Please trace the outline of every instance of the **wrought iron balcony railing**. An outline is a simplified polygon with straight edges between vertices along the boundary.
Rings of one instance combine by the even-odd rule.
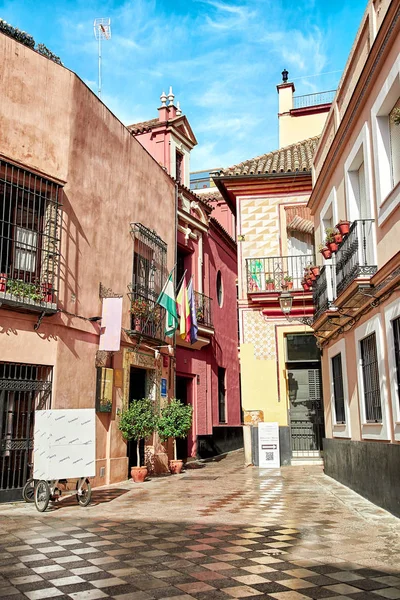
[[[310,264],[315,264],[315,258],[314,254],[308,254],[299,256],[284,256],[274,257],[252,258],[246,259],[247,287],[247,292],[250,293],[270,291],[280,291],[287,288],[295,290],[302,290],[301,282],[303,278],[305,267]]]
[[[154,299],[149,299],[147,295],[141,294],[130,286],[131,292],[128,294],[131,300],[131,334],[141,335],[158,340],[164,340],[164,331],[165,311]]]
[[[293,97],[293,108],[304,108],[314,106],[319,106],[319,105],[332,103],[336,92],[336,90],[332,90],[323,92],[311,94],[296,96]]]
[[[194,292],[197,322],[199,326],[213,327],[212,315],[211,308],[211,298],[205,295],[198,292]]]
[[[336,289],[337,295],[340,295],[349,284],[355,279],[359,277],[367,277],[371,276],[378,270],[375,264],[374,249],[374,219],[361,219],[353,222],[349,232],[339,247],[336,256]]]
[[[315,308],[314,321],[316,321],[321,314],[328,309],[335,297],[334,290],[335,286],[334,271],[333,265],[327,264],[321,268],[319,277],[318,277],[313,286],[313,303]]]

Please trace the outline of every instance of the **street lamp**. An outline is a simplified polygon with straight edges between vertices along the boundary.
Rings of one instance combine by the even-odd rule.
[[[306,325],[311,326],[313,322],[313,317],[291,317],[289,316],[291,312],[293,303],[293,297],[288,290],[281,292],[279,297],[279,301],[280,307],[287,321],[292,322],[300,322]]]

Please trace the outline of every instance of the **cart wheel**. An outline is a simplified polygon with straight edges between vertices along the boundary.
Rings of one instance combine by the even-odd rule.
[[[34,501],[35,486],[35,482],[33,478],[29,478],[23,488],[22,493],[23,499],[28,503],[33,503]]]
[[[81,485],[81,492],[76,494],[76,497],[78,502],[81,506],[86,507],[90,503],[91,497],[91,487],[90,483],[88,479],[84,479]],[[79,486],[79,484],[81,480],[78,480],[76,484],[76,490],[78,490]]]
[[[49,486],[47,482],[42,480],[37,483],[35,488],[34,495],[34,499],[36,507],[39,512],[44,512],[49,504],[50,496],[50,490]]]

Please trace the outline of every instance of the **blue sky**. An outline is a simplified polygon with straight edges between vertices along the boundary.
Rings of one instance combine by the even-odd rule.
[[[280,82],[282,68],[287,68],[296,87],[296,94],[304,94],[333,89],[337,86],[366,5],[366,0],[196,0],[135,0],[131,1],[99,0],[0,0],[0,17],[31,34],[37,42],[42,42],[58,55],[66,66],[76,72],[93,90],[97,91],[97,44],[93,35],[93,18],[98,17],[111,17],[112,39],[103,44],[103,100],[121,121],[128,124],[156,117],[160,93],[171,85],[184,113],[188,118],[199,143],[192,153],[191,170],[231,165],[274,149],[278,147],[277,102],[276,84]]]

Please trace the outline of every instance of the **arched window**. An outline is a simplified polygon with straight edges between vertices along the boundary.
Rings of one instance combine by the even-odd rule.
[[[222,278],[221,273],[219,270],[217,273],[216,283],[217,299],[217,300],[220,307],[222,306],[223,302],[223,293]]]

